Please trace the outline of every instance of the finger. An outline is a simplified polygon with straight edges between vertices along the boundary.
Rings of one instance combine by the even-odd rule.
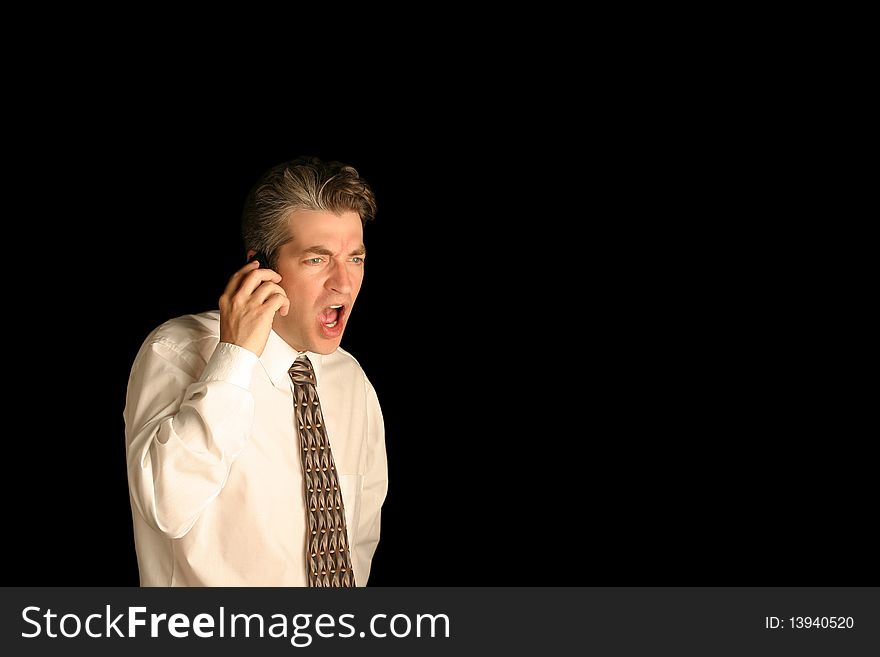
[[[280,286],[272,282],[266,281],[261,284],[254,292],[251,296],[251,299],[260,304],[262,304],[271,296],[275,294],[280,294],[286,297],[287,296],[285,290]]]
[[[233,274],[230,278],[224,290],[224,295],[231,296],[239,287],[242,277],[250,271],[255,270],[259,265],[255,261],[251,261]]]
[[[268,298],[264,304],[267,308],[271,308],[273,312],[278,312],[283,316],[287,316],[290,305],[290,301],[286,294],[277,294]]]
[[[281,276],[276,272],[270,269],[261,268],[245,273],[238,290],[238,293],[248,296],[252,295],[257,288],[265,281],[276,283],[280,282]]]

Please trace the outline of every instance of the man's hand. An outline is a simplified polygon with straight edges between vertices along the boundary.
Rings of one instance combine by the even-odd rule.
[[[260,356],[265,348],[276,311],[285,317],[289,310],[290,302],[283,288],[278,285],[282,277],[272,269],[258,268],[259,264],[255,259],[232,275],[219,301],[220,315],[220,341],[240,346]]]

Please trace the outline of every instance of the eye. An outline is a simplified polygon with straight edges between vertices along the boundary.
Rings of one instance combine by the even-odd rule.
[[[363,257],[357,256],[352,257],[352,262],[356,264],[363,264],[365,261]]]
[[[315,258],[310,258],[306,260],[306,264],[314,265],[318,265],[322,263],[323,259],[324,258],[317,257],[313,257]]]

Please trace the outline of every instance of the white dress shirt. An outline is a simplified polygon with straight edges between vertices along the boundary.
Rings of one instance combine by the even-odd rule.
[[[287,372],[299,353],[272,330],[262,357],[238,346],[219,342],[219,311],[175,318],[153,331],[141,348],[131,370],[124,413],[129,486],[141,586],[307,586],[305,550],[307,521],[298,434],[295,428],[292,383]],[[356,585],[366,586],[380,531],[380,510],[388,490],[383,420],[376,393],[356,360],[341,348],[329,355],[307,353],[315,371],[318,393],[341,488]]]

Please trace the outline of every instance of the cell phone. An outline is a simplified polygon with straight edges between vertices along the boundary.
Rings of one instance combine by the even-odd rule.
[[[259,268],[270,268],[269,264],[269,260],[265,253],[261,251],[258,251],[247,261],[250,262],[256,259],[259,261]]]

